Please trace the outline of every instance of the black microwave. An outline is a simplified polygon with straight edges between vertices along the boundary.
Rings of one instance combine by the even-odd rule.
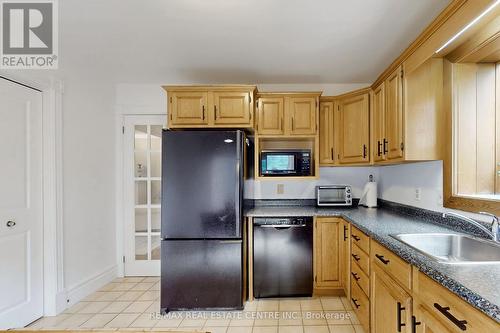
[[[260,172],[261,176],[311,176],[311,150],[303,149],[299,150],[265,150],[260,153]]]

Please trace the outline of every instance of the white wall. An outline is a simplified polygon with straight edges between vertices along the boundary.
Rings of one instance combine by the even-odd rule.
[[[114,93],[114,86],[94,79],[71,74],[70,79],[64,81],[64,89],[62,105],[63,121],[62,138],[63,180],[64,285],[71,302],[96,288],[108,278],[116,275],[115,234],[115,177]]]

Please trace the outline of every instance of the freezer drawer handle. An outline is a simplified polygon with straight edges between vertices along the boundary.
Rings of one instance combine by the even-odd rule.
[[[258,225],[259,227],[268,228],[287,228],[304,227],[308,226],[306,224],[294,225],[283,224],[281,225]]]

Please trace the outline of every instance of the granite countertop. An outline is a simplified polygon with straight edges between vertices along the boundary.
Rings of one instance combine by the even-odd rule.
[[[498,284],[500,273],[500,264],[476,264],[454,265],[438,263],[388,235],[401,233],[464,232],[438,223],[419,215],[413,216],[384,208],[323,208],[312,206],[257,206],[246,210],[244,215],[253,217],[264,216],[338,216],[343,217],[359,229],[395,253],[407,262],[415,266],[422,272],[461,298],[493,319],[500,323],[500,288]]]

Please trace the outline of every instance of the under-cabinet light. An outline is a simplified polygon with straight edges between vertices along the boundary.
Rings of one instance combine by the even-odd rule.
[[[473,25],[476,23],[484,16],[496,7],[500,2],[500,0],[497,0],[483,12],[477,17],[468,24],[461,30],[450,39],[438,49],[434,53],[438,53],[445,48],[455,40]]]

